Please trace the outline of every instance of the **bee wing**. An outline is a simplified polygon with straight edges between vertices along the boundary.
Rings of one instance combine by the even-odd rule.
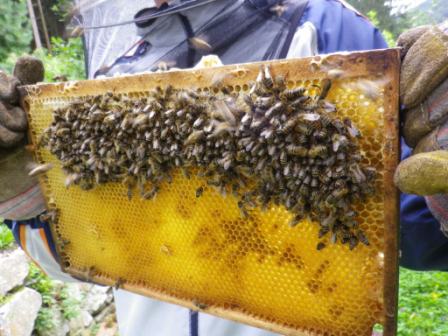
[[[37,165],[33,164],[29,166],[34,167],[29,171],[28,175],[32,177],[35,176],[46,173],[47,172],[53,168],[53,164],[49,163],[45,164]]]
[[[212,50],[212,46],[203,39],[202,39],[198,37],[193,37],[189,39],[190,44],[196,49],[198,50],[207,51],[207,52]]]
[[[303,113],[305,114],[301,114],[300,116],[303,120],[310,121],[318,121],[320,119],[320,115],[316,113]]]
[[[216,111],[222,116],[223,120],[227,121],[230,125],[236,125],[236,121],[235,117],[232,112],[228,106],[225,101],[221,100],[216,100],[215,103]]]

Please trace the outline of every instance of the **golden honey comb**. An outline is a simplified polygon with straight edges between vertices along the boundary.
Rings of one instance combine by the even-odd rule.
[[[200,178],[185,179],[180,172],[175,172],[172,184],[163,184],[155,200],[127,199],[127,188],[121,184],[106,184],[89,191],[64,186],[65,177],[58,160],[45,149],[36,146],[35,157],[39,163],[51,162],[56,167],[40,178],[47,201],[55,204],[60,211],[60,220],[52,227],[63,270],[79,278],[108,285],[124,280],[123,288],[131,291],[288,335],[370,335],[374,324],[383,323],[385,335],[395,335],[397,292],[397,194],[392,182],[392,175],[398,160],[398,85],[399,55],[397,49],[339,54],[320,57],[266,62],[274,75],[286,75],[289,87],[304,86],[310,90],[328,75],[327,70],[334,67],[343,70],[344,76],[334,81],[327,99],[336,105],[339,116],[347,116],[358,126],[364,136],[359,140],[365,162],[378,170],[375,194],[362,204],[356,204],[361,227],[369,237],[370,246],[360,246],[351,252],[346,245],[330,245],[322,251],[316,251],[318,224],[304,221],[293,229],[287,225],[293,216],[282,207],[271,206],[266,212],[254,209],[248,219],[241,218],[236,199],[231,195],[224,197],[213,189],[207,187],[202,197],[196,199],[195,192],[203,183]],[[52,110],[77,99],[110,91],[136,97],[147,96],[150,89],[170,84],[176,88],[193,88],[213,91],[210,85],[218,80],[230,90],[247,91],[257,76],[261,62],[195,70],[188,70],[55,84],[42,84],[23,88],[28,93],[23,103],[27,106],[32,141],[36,144],[40,136],[52,121]],[[373,94],[356,84],[361,80],[374,82],[378,87]]]

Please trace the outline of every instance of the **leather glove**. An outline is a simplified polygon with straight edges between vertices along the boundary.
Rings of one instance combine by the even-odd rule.
[[[400,84],[400,100],[402,105],[404,120],[402,131],[406,143],[413,148],[413,155],[400,163],[395,174],[395,183],[403,192],[425,196],[428,207],[441,225],[441,229],[448,237],[448,91],[448,25],[438,27],[428,26],[415,28],[401,35],[397,44],[403,48],[403,57]]]
[[[427,196],[442,193],[448,193],[448,153],[442,150],[448,149],[448,32],[441,27],[426,26],[413,29],[402,34],[399,38],[397,44],[403,47],[403,57],[400,82],[400,99],[403,110],[404,121],[402,130],[405,141],[410,147],[414,148],[412,156],[400,163],[395,175],[395,181],[397,185],[403,192]]]
[[[27,125],[27,119],[24,110],[20,107],[18,86],[21,85],[33,84],[43,80],[44,76],[44,68],[42,63],[39,59],[29,56],[24,56],[19,58],[15,65],[12,76],[0,71],[0,203],[11,199],[17,195],[27,190],[37,183],[36,179],[28,176],[28,170],[27,166],[32,160],[31,155],[25,150]]]
[[[20,57],[16,63],[13,77],[0,70],[0,148],[11,148],[23,143],[27,128],[27,120],[25,112],[19,105],[19,97],[18,86],[21,85],[33,84],[43,80],[44,70],[42,62],[36,58],[29,56]]]

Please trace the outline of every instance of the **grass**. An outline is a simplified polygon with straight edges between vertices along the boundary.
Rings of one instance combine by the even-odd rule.
[[[398,336],[444,336],[448,335],[448,272],[417,272],[404,269],[400,269],[400,288],[398,326]]]
[[[0,221],[0,250],[2,250],[6,249],[10,247],[14,244],[14,238],[11,232],[7,226],[2,223],[1,218]]]
[[[65,286],[58,290],[51,279],[42,272],[34,263],[30,263],[30,270],[26,281],[27,285],[40,293],[42,297],[42,306],[40,309],[34,325],[35,330],[40,334],[47,334],[55,327],[54,318],[55,311],[58,310],[61,312],[64,319],[69,320],[78,316],[80,312],[80,301],[70,296]]]

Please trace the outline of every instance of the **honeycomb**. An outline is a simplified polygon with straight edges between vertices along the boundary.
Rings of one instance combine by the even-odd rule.
[[[384,50],[269,62],[272,73],[286,75],[289,87],[304,86],[311,90],[326,76],[329,63],[344,71],[344,77],[335,80],[327,99],[336,105],[339,115],[350,117],[364,135],[360,140],[365,163],[377,168],[376,193],[363,203],[356,204],[361,227],[369,238],[370,246],[360,246],[351,252],[346,245],[334,244],[320,251],[316,250],[318,225],[305,220],[293,228],[287,226],[293,216],[281,207],[271,206],[267,211],[251,210],[248,220],[242,218],[234,195],[223,196],[212,188],[206,187],[202,197],[197,198],[194,191],[204,183],[198,176],[187,179],[179,172],[174,173],[172,184],[164,184],[154,200],[148,201],[135,197],[129,200],[126,187],[121,184],[106,184],[89,191],[64,186],[65,177],[56,158],[45,149],[35,146],[35,159],[41,163],[53,163],[55,167],[39,179],[48,203],[60,208],[60,219],[52,226],[63,270],[81,279],[108,285],[119,284],[127,290],[288,335],[370,335],[375,324],[383,324],[385,335],[395,335],[397,263],[397,194],[392,184],[392,174],[398,158],[397,105],[399,56],[397,50]],[[32,139],[35,144],[52,119],[52,110],[78,98],[110,91],[141,97],[148,94],[148,89],[163,85],[211,90],[211,85],[218,77],[230,90],[245,91],[256,77],[261,64],[253,63],[205,69],[129,76],[107,79],[32,86],[26,88],[25,104],[28,111]],[[374,95],[357,85],[360,79],[382,84]]]

